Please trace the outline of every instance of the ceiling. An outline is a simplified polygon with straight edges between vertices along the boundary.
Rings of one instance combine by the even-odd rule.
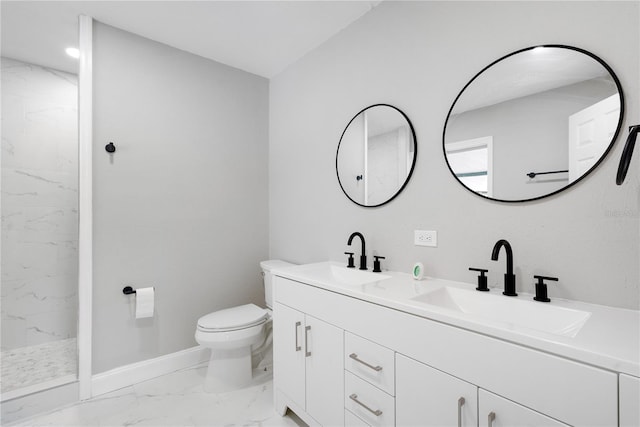
[[[65,47],[77,46],[77,17],[81,14],[88,15],[99,21],[169,45],[267,78],[271,78],[377,6],[382,0],[331,1],[327,0],[315,1],[292,0],[286,1],[213,1],[14,1],[2,0],[0,4],[1,22],[1,52],[3,56],[75,73],[77,69],[77,62],[64,54]]]

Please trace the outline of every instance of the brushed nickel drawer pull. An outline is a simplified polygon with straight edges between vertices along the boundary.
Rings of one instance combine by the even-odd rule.
[[[311,352],[308,349],[308,342],[309,340],[308,333],[311,329],[311,326],[306,326],[305,329],[305,357],[309,357],[311,356]]]
[[[354,393],[349,396],[349,398],[376,416],[380,416],[383,412],[380,410],[373,410],[366,405],[361,402],[357,399],[358,395]]]
[[[495,412],[490,412],[488,415],[488,425],[489,427],[493,427],[493,421],[495,420],[496,416]]]
[[[461,427],[462,425],[462,407],[465,403],[465,399],[464,397],[460,397],[458,400],[458,427]]]
[[[352,359],[360,363],[373,370],[377,372],[381,371],[383,368],[380,366],[374,366],[363,361],[364,360],[359,359],[356,353],[352,353],[348,356]]]
[[[296,352],[301,350],[301,346],[299,345],[298,336],[298,329],[301,325],[301,322],[299,321],[295,323],[295,350]]]

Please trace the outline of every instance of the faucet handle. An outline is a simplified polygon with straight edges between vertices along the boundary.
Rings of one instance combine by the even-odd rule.
[[[480,273],[480,274],[477,278],[477,285],[476,290],[479,291],[489,291],[489,289],[487,285],[487,277],[484,275],[489,271],[486,269],[474,268],[470,267],[469,270],[472,271],[476,271]]]
[[[346,252],[343,254],[348,255],[349,255],[347,268],[355,268],[354,259],[354,253],[350,252]]]
[[[374,267],[373,272],[381,272],[381,264],[379,260],[380,259],[386,259],[385,257],[381,256],[375,256],[374,254]]]
[[[536,296],[533,299],[537,301],[544,302],[550,302],[547,293],[547,284],[544,283],[545,280],[558,281],[558,278],[538,275],[534,275],[534,279],[538,279],[538,281],[535,285]]]

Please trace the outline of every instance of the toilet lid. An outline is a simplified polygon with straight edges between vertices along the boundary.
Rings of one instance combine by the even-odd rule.
[[[198,329],[208,331],[223,331],[250,327],[264,322],[268,315],[267,311],[253,304],[248,304],[214,312],[204,316],[198,320]]]

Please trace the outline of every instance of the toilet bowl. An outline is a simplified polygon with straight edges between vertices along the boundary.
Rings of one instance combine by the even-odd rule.
[[[204,385],[204,391],[209,392],[225,392],[243,388],[251,384],[253,378],[252,365],[252,350],[268,341],[270,332],[272,295],[271,274],[271,269],[293,265],[282,261],[273,260],[261,262],[264,280],[266,309],[261,308],[254,304],[248,304],[221,310],[205,315],[198,320],[195,336],[196,340],[201,346],[212,349]]]

